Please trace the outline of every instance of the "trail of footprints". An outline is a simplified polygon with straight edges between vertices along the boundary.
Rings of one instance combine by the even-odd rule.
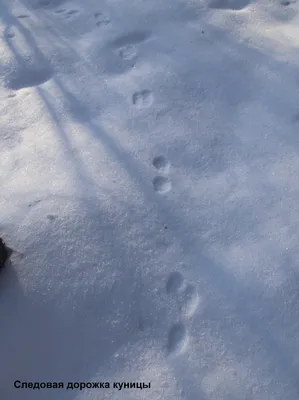
[[[38,63],[30,63],[13,71],[6,76],[6,85],[9,90],[19,90],[28,87],[34,87],[45,83],[51,79],[54,73],[50,64],[46,60]],[[150,37],[150,32],[142,30],[136,30],[131,32],[121,35],[108,44],[108,49],[119,57],[119,71],[124,72],[134,66],[137,59],[139,46]],[[44,9],[49,10],[59,17],[65,20],[71,19],[72,20],[80,14],[80,10],[61,7],[65,2],[62,0],[33,0],[31,5],[33,9]],[[131,102],[134,107],[141,110],[151,107],[154,101],[154,97],[152,91],[147,89],[142,89],[132,94]],[[160,193],[167,193],[171,188],[171,184],[167,177],[163,176],[157,176],[154,180],[154,186],[156,191]],[[97,27],[104,27],[112,21],[106,12],[97,10],[92,15],[93,19]],[[7,40],[13,40],[16,34],[12,31],[7,31],[5,36]],[[21,14],[16,17],[22,19],[31,18],[26,14]]]
[[[180,272],[176,271],[176,272],[171,273],[166,282],[166,290],[167,294],[175,299],[180,313],[180,321],[171,326],[168,333],[167,344],[167,351],[169,355],[173,354],[176,355],[185,351],[188,345],[189,340],[188,331],[186,325],[186,320],[194,315],[197,309],[199,302],[199,296],[195,286],[190,283],[186,283],[184,277]]]
[[[199,296],[196,287],[191,283],[186,282],[183,276],[178,270],[169,275],[165,287],[167,295],[175,299],[180,315],[180,320],[172,325],[168,331],[166,349],[168,355],[175,355],[182,354],[187,349],[189,341],[188,331],[186,325],[186,321],[194,315],[199,305]],[[162,155],[160,155],[153,158],[152,165],[160,173],[153,178],[153,185],[154,189],[157,193],[164,194],[170,191],[172,187],[172,183],[168,176],[170,169],[170,164],[166,157]]]
[[[20,65],[8,72],[5,78],[5,84],[7,89],[16,91],[24,88],[35,87],[43,84],[52,79],[55,72],[51,65],[46,58],[37,60],[33,60],[33,56],[25,61],[24,65]],[[116,54],[119,60],[119,71],[124,72],[134,66],[138,55],[138,47],[150,37],[150,32],[142,30],[136,30],[123,34],[116,38],[108,44],[108,50],[112,53]],[[73,20],[80,14],[80,10],[61,7],[65,2],[62,0],[32,0],[31,5],[29,0],[32,9],[45,9],[50,11],[55,15],[65,20],[69,19]],[[131,98],[132,104],[136,109],[144,109],[152,106],[154,99],[152,91],[147,89],[143,89],[133,93]],[[94,22],[97,27],[104,27],[110,23],[111,19],[107,13],[97,10],[92,15]],[[166,177],[156,176],[154,186],[158,192],[167,192],[171,187],[170,183]],[[5,33],[6,40],[12,43],[16,35],[13,30],[7,30]],[[26,14],[20,14],[16,16],[20,20],[30,19],[30,16]]]
[[[25,59],[24,65],[20,65],[8,72],[5,78],[5,84],[8,89],[13,90],[18,90],[29,87],[35,87],[45,83],[53,77],[55,71],[52,68],[51,64],[45,59],[33,61],[30,57],[27,62]],[[137,30],[125,34],[118,37],[108,44],[109,52],[116,53],[119,58],[119,62],[123,64],[120,68],[124,73],[127,68],[132,67],[137,55],[139,45],[148,38],[149,33],[141,30]],[[60,7],[64,4],[64,0],[32,0],[31,8],[36,9],[44,9],[49,10],[55,15],[65,20],[77,18],[80,14],[80,10]],[[132,99],[133,105],[137,108],[143,108],[150,107],[153,101],[153,96],[150,90],[142,90],[133,94]],[[96,11],[92,15],[96,27],[104,27],[110,23],[111,19],[107,13],[100,11]],[[4,35],[6,40],[13,41],[16,35],[13,30],[7,29]],[[20,14],[15,17],[21,20],[30,19],[30,16],[26,14]]]
[[[168,355],[178,355],[184,353],[188,347],[189,341],[188,326],[188,322],[195,314],[199,306],[200,298],[196,286],[186,280],[180,272],[176,271],[169,275],[165,284],[165,290],[168,296],[176,301],[179,314],[179,320],[173,323],[168,330],[166,342],[166,350]],[[148,39],[150,35],[147,31],[138,30],[120,36],[112,41],[109,45],[109,51],[113,52],[118,57],[119,61],[123,66],[123,73],[128,68],[133,67],[138,57],[139,46]],[[9,77],[8,88],[13,90],[17,90],[25,87],[36,86],[41,84],[51,79],[53,72],[51,67],[47,64],[43,65],[39,65],[35,68],[26,68],[13,74]],[[159,155],[153,158],[152,163],[157,173],[152,182],[154,191],[159,194],[165,194],[171,191],[172,187],[172,183],[169,177],[170,167],[170,163],[164,155]],[[142,88],[133,93],[131,99],[131,104],[137,109],[141,110],[149,108],[153,105],[154,100],[154,96],[152,91],[146,88]],[[210,8],[241,10],[248,6],[251,0],[208,0]],[[101,11],[97,11],[92,14],[92,18],[96,27],[103,28],[112,22],[109,15]],[[74,18],[81,12],[75,9],[57,8],[52,12],[63,19]],[[62,0],[40,0],[37,6],[50,8],[60,6],[64,3]],[[279,0],[281,5],[285,7],[293,4],[294,0]],[[49,222],[54,223],[58,215],[50,214],[45,217]],[[6,31],[6,39],[13,39],[15,35],[13,31]],[[24,20],[29,16],[21,13],[17,19]],[[139,321],[139,326],[143,326],[142,321]],[[10,93],[9,98],[15,95]]]

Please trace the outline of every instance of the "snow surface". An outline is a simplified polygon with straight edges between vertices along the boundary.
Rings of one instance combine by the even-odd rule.
[[[0,276],[0,400],[120,400],[294,400],[299,398],[299,156],[299,3],[295,0],[171,0],[105,0],[0,0],[0,235],[16,252]],[[38,390],[13,388],[15,379],[24,382],[151,382],[151,389],[87,389],[81,390],[48,389]]]

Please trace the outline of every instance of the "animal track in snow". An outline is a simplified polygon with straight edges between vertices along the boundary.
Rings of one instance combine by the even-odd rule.
[[[164,194],[170,191],[172,187],[171,180],[170,182],[169,178],[162,176],[156,176],[153,180],[153,186],[155,191],[161,194]]]
[[[50,66],[46,66],[42,67],[32,65],[34,66],[29,66],[19,69],[12,71],[6,78],[6,86],[8,89],[17,90],[28,87],[32,87],[40,85],[51,79],[53,72]]]
[[[168,278],[166,285],[166,292],[169,294],[177,294],[182,287],[184,282],[184,280],[183,275],[179,272],[172,272]]]
[[[25,14],[20,14],[22,15],[18,15],[17,18],[20,19],[24,19],[29,18],[29,15]]]
[[[193,284],[185,284],[183,276],[181,273],[176,271],[171,274],[168,278],[166,285],[166,292],[170,295],[174,296],[177,300],[178,306],[182,316],[188,318],[194,315],[199,303],[199,296],[197,290]]]
[[[99,12],[94,13],[94,19],[95,17],[96,24],[98,27],[108,25],[111,21],[109,17],[105,14],[101,12],[97,11]]]
[[[187,317],[192,317],[194,314],[198,306],[199,302],[199,297],[196,289],[194,285],[190,284],[188,284],[184,290],[180,293],[179,294],[178,299],[180,310],[182,314],[182,316]]]
[[[113,52],[117,54],[124,62],[128,62],[128,61],[132,62],[132,60],[136,59],[138,52],[138,46],[145,41],[150,37],[150,33],[147,31],[137,30],[124,35],[118,37],[112,41],[111,46]],[[133,66],[132,64],[129,66]]]
[[[171,190],[172,186],[171,182],[169,178],[164,176],[159,175],[154,177],[153,182],[153,186],[155,191],[161,194],[167,193]],[[170,166],[170,164],[164,156],[160,155],[160,156],[155,157],[152,162],[153,166],[161,173],[164,174],[168,174]]]
[[[170,168],[170,164],[164,156],[158,156],[154,158],[152,164],[153,162],[153,166],[158,170],[163,173],[168,173]]]
[[[245,8],[249,5],[250,1],[251,0],[212,0],[211,2],[210,0],[209,7],[211,8],[220,9],[237,10],[241,10]]]
[[[185,326],[180,322],[175,324],[170,328],[168,335],[167,349],[168,353],[169,354],[178,354],[184,352],[188,344],[188,335]]]
[[[134,105],[138,108],[147,108],[151,106],[153,102],[153,95],[151,91],[146,89],[145,90],[139,91],[134,93],[132,97],[132,101]]]

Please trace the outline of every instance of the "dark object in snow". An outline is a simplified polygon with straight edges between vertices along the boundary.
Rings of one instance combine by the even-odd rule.
[[[0,239],[0,268],[3,268],[7,259],[9,258],[9,252],[5,245],[5,244],[1,238]]]

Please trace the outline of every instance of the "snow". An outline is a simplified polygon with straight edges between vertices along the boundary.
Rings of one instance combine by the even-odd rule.
[[[118,400],[293,400],[298,398],[299,340],[299,242],[298,71],[299,3],[292,0],[174,0],[170,1],[70,0],[0,0],[0,237],[16,251],[0,275],[0,398],[4,400]],[[14,388],[17,382],[64,382],[64,389]],[[111,382],[110,388],[66,389],[68,382]],[[113,382],[151,382],[149,389],[113,389]]]

